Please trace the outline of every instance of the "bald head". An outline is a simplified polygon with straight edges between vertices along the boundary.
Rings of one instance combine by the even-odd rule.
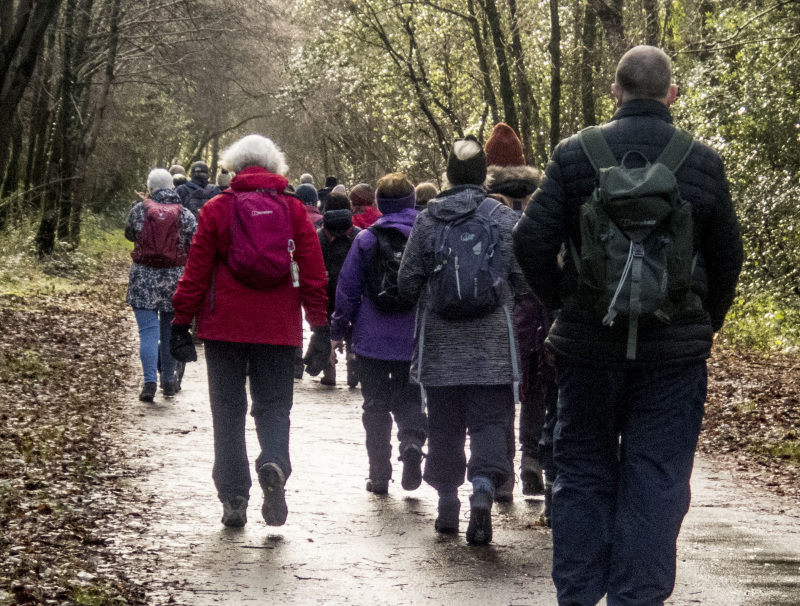
[[[672,76],[671,71],[671,60],[661,49],[652,46],[642,45],[633,48],[624,54],[617,66],[615,84],[627,99],[644,98],[666,100],[670,93]]]

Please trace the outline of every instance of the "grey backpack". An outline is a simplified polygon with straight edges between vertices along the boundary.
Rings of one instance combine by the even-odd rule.
[[[505,286],[502,264],[499,227],[492,215],[502,205],[495,200],[486,197],[476,209],[449,221],[438,221],[434,250],[434,270],[429,281],[429,304],[431,309],[448,320],[466,320],[486,316],[500,306]]]
[[[678,129],[655,163],[650,164],[639,151],[629,151],[618,165],[598,126],[580,131],[579,141],[599,176],[590,200],[580,207],[580,252],[571,241],[572,257],[581,276],[577,300],[570,305],[597,314],[606,326],[613,325],[618,316],[626,317],[628,325],[627,359],[635,360],[640,317],[650,317],[667,325],[675,314],[699,305],[699,300],[691,291],[692,273],[694,268],[692,206],[680,198],[674,174],[691,151],[694,140],[688,132]],[[634,154],[644,158],[644,166],[633,168],[627,166]]]

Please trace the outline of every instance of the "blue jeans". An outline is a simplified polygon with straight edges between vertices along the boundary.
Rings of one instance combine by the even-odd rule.
[[[290,413],[293,402],[294,370],[296,346],[240,343],[206,340],[204,346],[209,385],[209,396],[213,420],[215,459],[212,475],[220,500],[228,500],[240,495],[248,499],[251,480],[245,438],[245,429],[248,404],[246,386],[249,377],[253,416],[261,451],[255,463],[256,471],[266,462],[277,463],[288,480],[291,470],[289,447]]]
[[[155,310],[133,309],[138,326],[140,341],[140,357],[143,369],[145,383],[157,383],[159,364],[160,366],[162,388],[164,383],[176,381],[176,361],[170,353],[171,323],[175,312],[160,312]]]
[[[607,593],[607,606],[662,606],[674,588],[677,538],[690,502],[690,478],[703,413],[707,381],[705,360],[682,365],[648,368],[604,369],[559,362],[556,369],[559,395],[554,451],[557,475],[554,485],[552,506],[553,552],[553,576],[560,606],[593,606]]]

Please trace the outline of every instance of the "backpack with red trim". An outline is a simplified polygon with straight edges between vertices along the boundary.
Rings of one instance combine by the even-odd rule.
[[[143,227],[137,236],[134,249],[131,255],[134,262],[146,266],[156,268],[166,268],[186,265],[187,253],[180,245],[180,234],[182,223],[182,215],[184,208],[181,204],[163,204],[147,199],[142,202],[145,215]]]

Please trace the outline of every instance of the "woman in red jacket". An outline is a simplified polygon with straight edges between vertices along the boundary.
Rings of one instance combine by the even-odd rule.
[[[312,328],[327,326],[326,272],[317,234],[300,199],[285,195],[287,167],[282,153],[269,138],[250,134],[223,152],[222,163],[235,174],[229,189],[208,201],[201,210],[187,265],[173,299],[174,312],[172,345],[178,359],[191,360],[193,356],[189,326],[196,317],[198,337],[204,341],[214,433],[215,453],[213,477],[223,508],[223,525],[244,526],[251,482],[245,440],[247,406],[246,381],[249,375],[252,410],[261,450],[255,465],[264,496],[262,514],[268,525],[281,526],[288,517],[283,485],[291,472],[289,453],[289,419],[293,398],[294,357],[296,348],[302,345],[301,305]],[[272,275],[265,277],[264,263],[255,259],[272,261]],[[282,245],[266,245],[264,241],[280,242],[283,233]],[[285,268],[285,273],[275,272],[276,266]]]

